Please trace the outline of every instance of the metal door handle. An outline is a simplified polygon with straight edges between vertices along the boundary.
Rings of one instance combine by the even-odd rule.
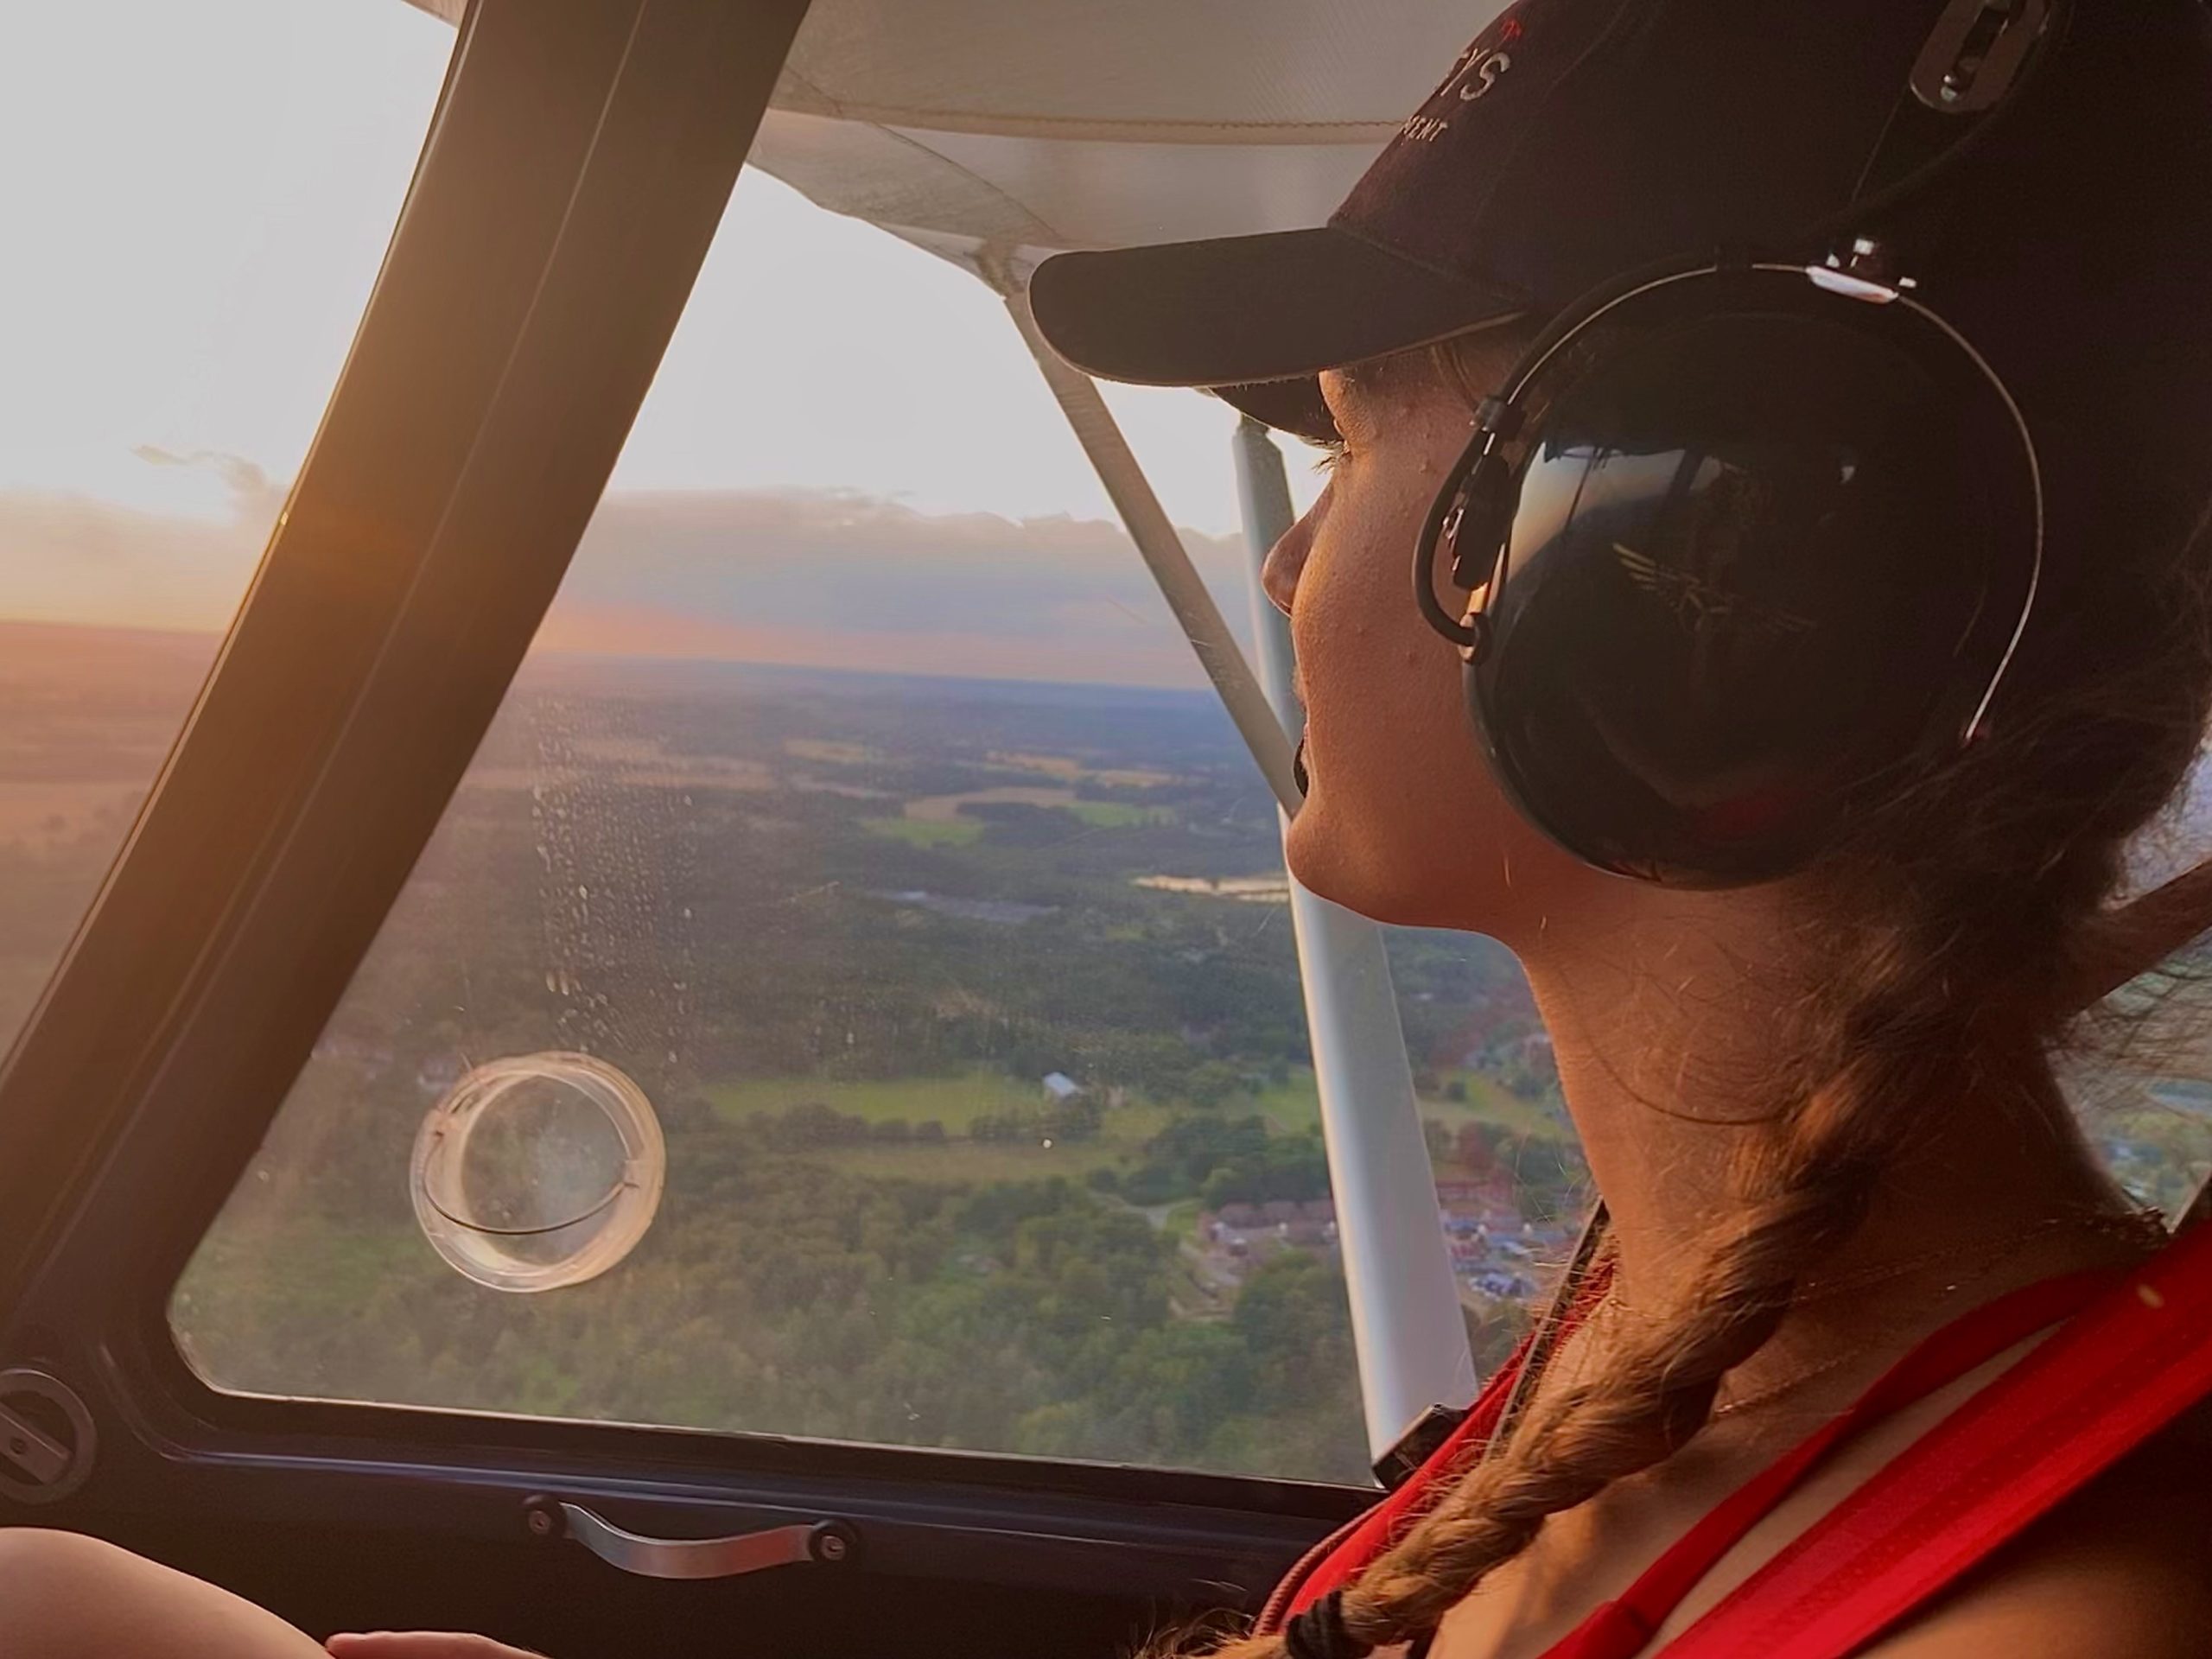
[[[568,1535],[616,1568],[638,1575],[663,1580],[706,1580],[732,1577],[804,1560],[838,1566],[851,1562],[858,1554],[859,1536],[847,1522],[830,1519],[717,1538],[690,1540],[653,1538],[629,1532],[578,1504],[564,1501],[557,1506]]]

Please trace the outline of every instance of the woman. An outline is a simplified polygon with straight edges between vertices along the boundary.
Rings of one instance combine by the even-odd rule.
[[[2046,1058],[2062,1027],[2127,955],[2104,912],[2127,839],[2173,791],[2204,734],[2212,565],[2212,61],[2201,6],[2084,3],[2042,30],[2039,9],[1864,1],[1814,8],[1530,0],[1491,26],[1323,232],[1048,261],[1033,288],[1040,325],[1080,367],[1123,379],[1197,382],[1331,448],[1326,491],[1268,561],[1268,593],[1292,619],[1306,704],[1308,797],[1289,835],[1293,868],[1316,891],[1387,921],[1479,930],[1511,946],[1529,972],[1610,1223],[1603,1258],[1568,1296],[1566,1337],[1501,1385],[1417,1484],[1290,1586],[1290,1621],[1232,1652],[1344,1659],[1407,1643],[1440,1659],[1665,1651],[1792,1543],[1806,1583],[1842,1538],[1821,1521],[1907,1448],[1959,1440],[1954,1414],[2050,1341],[2037,1378],[2124,1317],[2132,1267],[2162,1248],[2094,1167]],[[1998,1652],[2177,1655],[2212,1650],[2212,1449],[2201,1414],[2176,1413],[2158,1435],[1958,1572],[1834,1648],[1905,1658]],[[1855,1418],[1838,1416],[1910,1354]]]
[[[1324,232],[1048,261],[1033,289],[1040,326],[1080,366],[1117,378],[1202,385],[1331,448],[1328,486],[1268,560],[1267,589],[1293,620],[1310,727],[1291,864],[1313,889],[1386,921],[1482,931],[1517,952],[1539,999],[1607,1223],[1539,1340],[1414,1483],[1306,1567],[1237,1659],[1343,1659],[1411,1648],[1440,1659],[1657,1653],[1789,1562],[1828,1560],[1838,1516],[1995,1415],[1985,1404],[2088,1331],[2136,1332],[2177,1249],[2111,1187],[2072,1126],[2047,1058],[2070,1015],[2133,965],[2171,918],[2133,912],[2129,938],[2107,912],[2128,840],[2171,795],[2202,741],[2212,679],[2212,43],[2196,0],[2084,0],[2069,21],[2034,6],[1854,0],[1785,9],[1735,0],[1527,0],[1478,39]],[[2101,1458],[1836,1651],[1929,1659],[2005,1652],[2158,1659],[2212,1651],[2212,1439],[2180,1395],[2127,1446]],[[0,1532],[0,1605],[12,1655],[312,1655],[309,1640],[223,1594],[85,1541]],[[513,1653],[480,1638],[416,1633],[333,1638],[340,1659],[460,1659]],[[1669,283],[1615,311],[1586,296],[1659,261]],[[1671,420],[1701,430],[1700,447],[1643,441]],[[2165,1365],[2156,1322],[2141,1373]]]

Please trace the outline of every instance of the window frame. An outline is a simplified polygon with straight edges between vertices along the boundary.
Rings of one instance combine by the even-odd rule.
[[[390,251],[317,437],[215,669],[120,856],[0,1073],[0,1363],[39,1362],[86,1389],[111,1432],[92,1491],[213,1521],[344,1504],[429,1528],[516,1537],[518,1494],[551,1489],[620,1498],[677,1529],[729,1530],[792,1510],[872,1516],[870,1550],[902,1570],[1216,1599],[1232,1586],[1256,1597],[1316,1534],[1373,1501],[1367,1490],[1161,1468],[224,1394],[190,1370],[168,1322],[171,1289],[251,1158],[399,893],[498,709],[595,506],[709,245],[807,0],[473,0]]]
[[[705,0],[477,0],[462,27],[417,169],[359,329],[312,448],[216,664],[123,849],[0,1073],[0,1306],[22,1291],[29,1262],[64,1225],[66,1200],[125,1128],[193,1109],[219,1090],[231,1105],[207,1122],[232,1166],[258,1140],[399,890],[486,728],[587,525],[702,259],[805,0],[758,0],[720,12]]]

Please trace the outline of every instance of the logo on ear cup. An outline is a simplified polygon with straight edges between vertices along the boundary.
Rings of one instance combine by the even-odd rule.
[[[1666,565],[1618,541],[1611,545],[1622,569],[1635,585],[1660,600],[1688,631],[1700,634],[1711,627],[1727,626],[1765,640],[1813,632],[1819,626],[1811,620],[1710,583],[1687,571]]]

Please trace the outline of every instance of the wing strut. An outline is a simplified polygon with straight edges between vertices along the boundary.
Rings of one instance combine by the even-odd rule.
[[[1292,882],[1293,916],[1370,1449],[1379,1459],[1430,1407],[1465,1405],[1477,1393],[1477,1380],[1435,1198],[1433,1179],[1380,928]],[[1021,285],[995,283],[1154,579],[1276,797],[1287,827],[1300,804],[1291,734],[1298,724],[1288,628],[1259,589],[1259,562],[1293,519],[1281,455],[1262,429],[1248,421],[1236,435],[1236,453],[1264,690],[1185,550],[1093,381],[1055,356],[1037,331]]]
[[[1284,812],[1294,815],[1301,798],[1294,779],[1294,749],[1244,656],[1093,381],[1054,355],[1036,328],[1024,287],[995,283],[1076,435],[1190,644]]]

